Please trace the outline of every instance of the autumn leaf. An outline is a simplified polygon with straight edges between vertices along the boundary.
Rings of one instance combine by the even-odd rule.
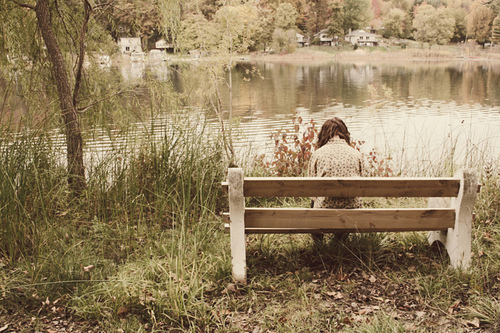
[[[83,268],[85,272],[89,272],[91,270],[96,266],[93,265],[89,265],[84,267]]]
[[[472,321],[468,321],[466,322],[467,326],[476,327],[474,328],[479,328],[480,326],[480,322],[479,318],[475,317]]]

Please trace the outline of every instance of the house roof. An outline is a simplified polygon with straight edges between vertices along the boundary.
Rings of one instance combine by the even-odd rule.
[[[363,30],[355,30],[345,36],[370,36],[375,37],[375,34],[367,32]]]

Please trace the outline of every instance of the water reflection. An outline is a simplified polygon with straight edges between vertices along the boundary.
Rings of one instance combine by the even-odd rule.
[[[329,117],[338,116],[346,120],[354,137],[366,141],[366,149],[377,148],[398,156],[400,161],[409,161],[417,155],[430,159],[453,155],[463,160],[484,159],[498,159],[500,152],[500,64],[467,62],[437,63],[409,62],[394,64],[359,64],[332,63],[324,65],[306,64],[268,64],[248,63],[240,64],[233,72],[233,105],[234,113],[242,119],[243,133],[250,133],[240,139],[246,143],[265,149],[259,142],[266,142],[268,150],[272,144],[268,139],[269,133],[279,128],[291,128],[291,115],[300,115],[306,120],[314,119],[320,124]],[[251,66],[257,68],[264,78],[253,78],[249,81],[243,79]],[[224,95],[222,100],[228,102],[228,95]]]
[[[344,63],[339,62],[294,64],[242,62],[238,64],[232,72],[233,92],[232,107],[234,116],[241,121],[237,137],[237,147],[240,154],[269,152],[274,144],[269,138],[270,134],[278,129],[292,129],[292,116],[299,115],[306,121],[313,119],[319,124],[333,116],[339,116],[348,123],[353,137],[367,142],[364,149],[368,151],[374,148],[390,153],[401,163],[408,163],[418,155],[421,159],[431,160],[445,156],[460,159],[459,163],[476,159],[498,159],[500,152],[500,64],[463,61],[454,62]],[[131,75],[132,69],[126,69],[126,76],[137,78],[149,72],[161,80],[171,80],[177,91],[194,91],[202,82],[196,67],[178,67],[170,71],[168,66],[140,67]],[[223,83],[219,89],[224,110],[229,110],[229,91]],[[213,117],[214,129],[217,120]]]

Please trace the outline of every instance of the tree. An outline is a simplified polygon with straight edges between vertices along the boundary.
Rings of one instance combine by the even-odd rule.
[[[112,17],[114,29],[114,33],[116,37],[122,33],[132,36],[138,36],[145,37],[145,39],[153,39],[159,35],[160,19],[157,3],[153,1],[123,0],[114,0]]]
[[[297,28],[301,31],[306,31],[307,29],[307,19],[306,15],[307,7],[306,0],[290,0],[287,2],[291,3],[297,12],[296,24],[295,24]]]
[[[265,51],[272,41],[272,36],[274,29],[274,12],[267,8],[259,8],[259,13],[258,15],[260,24],[259,27],[260,31],[254,36],[255,44],[261,46],[264,51]]]
[[[371,1],[367,0],[345,0],[343,8],[344,12],[344,16],[343,29],[346,32],[352,30],[360,29],[368,25],[372,18],[372,14],[370,9],[371,5]]]
[[[409,36],[410,21],[410,17],[406,12],[401,9],[397,8],[392,8],[384,18],[383,20],[385,28],[385,34],[387,37],[406,38]]]
[[[63,121],[66,141],[67,155],[68,183],[71,190],[77,197],[86,188],[85,171],[83,157],[83,143],[78,112],[78,104],[80,97],[80,91],[83,81],[83,65],[86,48],[85,39],[87,31],[87,27],[94,9],[87,0],[76,2],[58,2],[47,0],[37,0],[35,4],[16,3],[8,8],[9,12],[1,19],[10,20],[14,29],[18,23],[11,20],[21,17],[28,23],[35,22],[45,47],[40,43],[36,35],[29,35],[18,30],[9,31],[4,47],[8,52],[11,59],[30,59],[31,71],[38,69],[42,70],[50,64],[52,79],[46,76],[40,84],[52,84],[55,88]],[[27,49],[22,49],[19,45],[32,45]],[[68,59],[74,59],[74,63],[68,64]],[[68,68],[75,68],[74,72],[69,72]],[[59,16],[57,20],[52,20],[55,15]],[[69,22],[69,15],[73,21]],[[33,86],[37,82],[31,82]],[[36,94],[32,89],[31,93]]]
[[[342,27],[344,19],[343,6],[341,2],[337,0],[336,0],[331,3],[331,13],[330,22],[328,25],[328,34],[333,37],[337,36],[338,37],[344,35],[344,31]]]
[[[275,28],[279,28],[285,30],[289,30],[295,28],[296,21],[298,14],[295,8],[289,3],[281,3],[276,10],[275,21]]]
[[[180,23],[180,27],[176,34],[176,38],[175,41],[178,48],[186,51],[195,50],[210,50],[216,47],[218,39],[217,30],[214,23],[208,20],[200,13],[196,13],[194,14],[188,14]]]
[[[414,7],[415,1],[416,0],[393,0],[391,4],[393,8],[398,8],[408,13],[409,13],[412,8]]]
[[[276,11],[275,19],[274,24],[275,29],[274,29],[272,37],[272,46],[273,50],[277,53],[289,52],[293,52],[296,47],[296,21],[298,14],[294,7],[289,3],[281,3],[278,7]]]
[[[289,53],[294,51],[296,47],[296,34],[295,30],[291,29],[286,31],[282,29],[278,28],[274,30],[273,37],[273,42],[272,46],[273,50],[277,53],[281,53],[285,52]]]
[[[467,29],[469,36],[476,39],[476,42],[484,46],[484,44],[490,40],[491,34],[491,26],[493,21],[495,17],[493,10],[484,5],[474,3],[471,7],[471,11],[468,17],[467,25]]]
[[[451,12],[455,19],[455,25],[454,34],[451,40],[452,42],[456,42],[465,41],[467,37],[467,14],[469,11],[470,6],[472,2],[471,0],[447,0],[446,6]]]
[[[330,15],[330,1],[324,0],[308,0],[306,7],[306,18],[307,16],[306,25],[308,31],[313,34],[317,33],[322,30],[327,28],[327,23],[329,19]]]
[[[500,16],[498,16],[494,19],[492,27],[492,35],[491,40],[495,45],[500,44]]]
[[[224,6],[219,9],[215,15],[214,20],[216,25],[217,33],[220,38],[218,42],[219,46],[217,47],[226,47],[232,51],[239,52],[245,52],[255,47],[255,40],[257,35],[261,32],[260,28],[259,12],[256,6],[249,3],[232,6]],[[220,31],[225,31],[225,34],[220,34]]]
[[[467,34],[467,24],[466,20],[467,14],[466,10],[463,8],[449,8],[450,12],[454,17],[455,21],[455,25],[454,32],[453,36],[451,40],[452,42],[456,42],[465,41]]]
[[[429,44],[429,49],[433,44],[443,45],[449,42],[453,36],[455,24],[454,18],[450,11],[443,7],[437,9],[430,5],[423,3],[425,4],[420,5],[415,9],[416,13],[413,22],[413,26],[415,29],[414,36],[417,41]]]

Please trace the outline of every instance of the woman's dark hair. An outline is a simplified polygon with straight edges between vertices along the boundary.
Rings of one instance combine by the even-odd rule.
[[[350,146],[350,133],[347,128],[344,122],[338,117],[336,117],[327,120],[322,126],[319,134],[318,135],[318,140],[316,144],[316,148],[319,148],[326,144],[329,140],[335,136],[337,136],[342,139],[344,139]]]

